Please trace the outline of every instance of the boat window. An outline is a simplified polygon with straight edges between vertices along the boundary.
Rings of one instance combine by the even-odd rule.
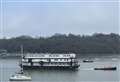
[[[54,57],[51,53],[49,56],[50,57]]]
[[[66,55],[69,57],[70,55],[71,54]]]
[[[58,59],[53,59],[56,61],[58,61]]]
[[[68,59],[64,59],[64,61],[68,61]]]
[[[42,55],[39,56],[44,57],[43,53]]]
[[[60,55],[58,54],[56,54],[55,57],[60,57]]]
[[[47,61],[51,62],[52,59],[48,58]]]

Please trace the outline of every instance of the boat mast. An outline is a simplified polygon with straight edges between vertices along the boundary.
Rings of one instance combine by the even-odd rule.
[[[23,73],[23,71],[22,60],[24,58],[23,54],[24,55],[23,49],[23,45],[20,46],[21,50],[21,73]]]
[[[23,59],[23,45],[19,46],[21,47],[21,56]]]

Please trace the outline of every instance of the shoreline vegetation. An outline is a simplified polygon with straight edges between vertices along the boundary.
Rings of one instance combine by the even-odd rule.
[[[39,37],[35,38],[30,36],[22,35],[24,36],[13,37],[8,39],[4,38],[5,39],[0,39],[0,49],[4,49],[8,51],[8,53],[20,53],[20,46],[23,45],[24,47],[24,53],[73,53],[77,54],[78,57],[82,55],[91,54],[99,55],[106,54],[120,54],[120,35],[118,34],[112,33],[108,34],[96,33],[92,35],[81,35],[67,34],[69,35],[63,34],[56,34],[52,36],[48,37]]]

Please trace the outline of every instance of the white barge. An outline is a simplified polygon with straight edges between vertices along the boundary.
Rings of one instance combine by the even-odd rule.
[[[76,60],[76,55],[74,54],[51,54],[47,53],[49,54],[27,54],[22,57],[22,60],[20,66],[24,68],[23,69],[38,68],[48,68],[46,69],[52,68],[56,68],[54,69],[58,68],[56,69],[61,68],[68,68],[66,69],[70,68],[75,69],[79,67],[80,66],[77,59]]]

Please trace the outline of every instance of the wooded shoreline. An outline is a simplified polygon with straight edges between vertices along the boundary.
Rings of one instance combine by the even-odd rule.
[[[27,53],[68,53],[85,54],[120,54],[120,35],[112,33],[110,34],[103,34],[101,33],[97,34],[97,33],[90,36],[91,35],[81,35],[67,34],[69,35],[61,34],[56,34],[50,37],[39,37],[35,38],[30,36],[22,36],[6,39],[7,38],[1,39],[0,40],[0,49],[5,49],[9,52],[7,53],[20,53],[20,45],[23,45],[24,47],[24,52]]]

